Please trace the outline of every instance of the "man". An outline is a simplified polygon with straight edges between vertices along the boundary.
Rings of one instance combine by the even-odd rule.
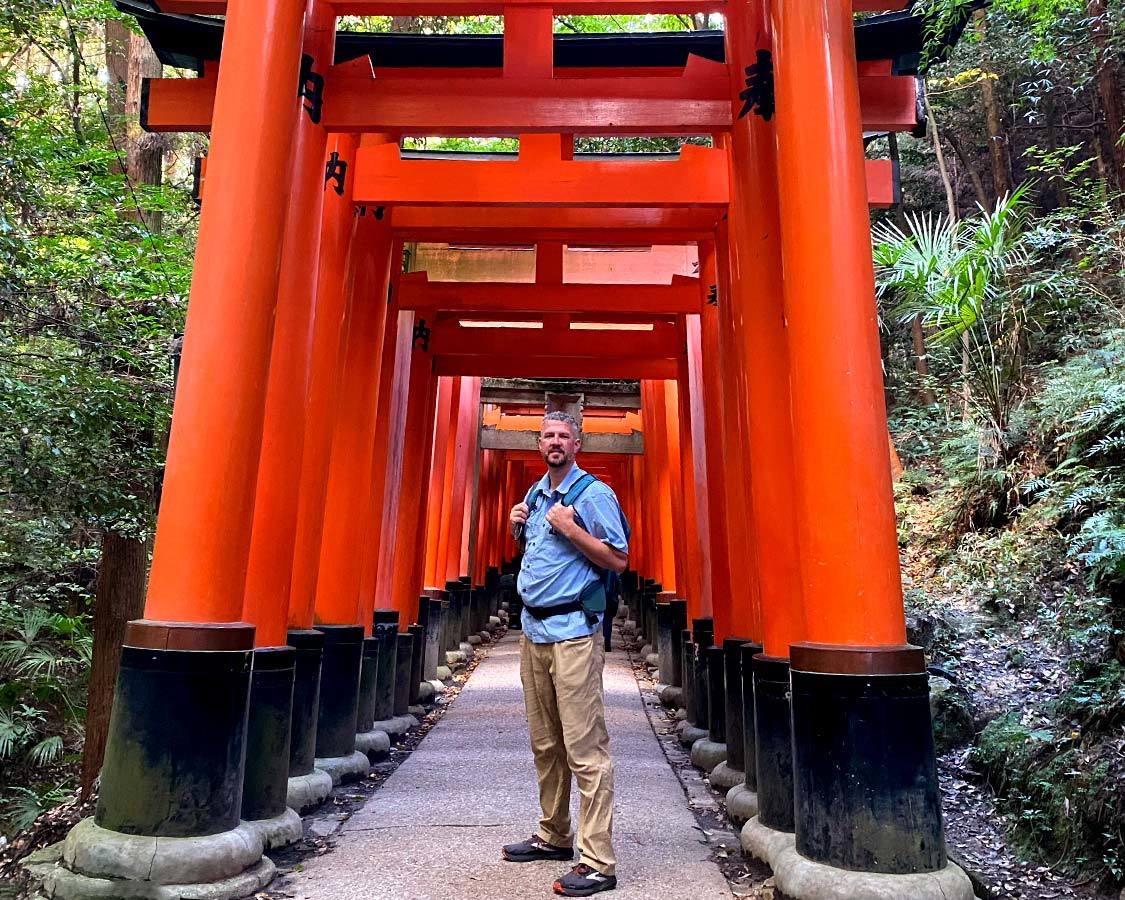
[[[586,896],[616,887],[615,858],[612,847],[613,769],[605,723],[602,684],[604,657],[601,630],[604,602],[603,576],[607,570],[619,573],[626,568],[628,548],[627,525],[614,492],[605,483],[591,479],[569,505],[560,501],[586,474],[574,461],[582,443],[577,420],[564,412],[551,412],[543,420],[538,446],[549,471],[509,513],[514,538],[526,541],[517,587],[524,604],[521,644],[521,676],[542,811],[538,831],[529,840],[503,847],[503,857],[510,861],[573,860],[574,854],[569,805],[572,774],[581,795],[578,837],[579,864],[553,883],[555,893],[565,896]]]

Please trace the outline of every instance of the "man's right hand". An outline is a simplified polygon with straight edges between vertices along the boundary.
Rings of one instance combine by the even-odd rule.
[[[510,524],[513,536],[516,537],[520,529],[526,524],[530,511],[528,504],[525,502],[520,502],[513,507],[510,513]]]

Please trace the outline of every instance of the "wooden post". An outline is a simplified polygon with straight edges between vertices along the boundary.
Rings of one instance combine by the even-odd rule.
[[[208,198],[202,209],[180,372],[145,612],[149,619],[197,622],[228,622],[240,619],[247,566],[284,228],[284,218],[277,214],[279,187],[288,184],[297,99],[293,88],[299,72],[303,0],[247,0],[231,8],[224,30],[224,63],[219,67],[208,169]]]

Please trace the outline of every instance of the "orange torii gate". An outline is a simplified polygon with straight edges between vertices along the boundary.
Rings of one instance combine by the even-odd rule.
[[[651,597],[662,587],[687,602],[701,647],[713,635],[748,710],[744,791],[757,807],[743,843],[773,866],[779,888],[791,897],[860,896],[874,874],[905,898],[971,898],[967,877],[946,861],[922,651],[906,644],[869,249],[868,208],[894,202],[897,175],[889,161],[865,159],[864,132],[917,130],[925,122],[916,70],[925,22],[905,11],[855,21],[853,13],[904,9],[901,0],[508,0],[162,0],[160,13],[136,0],[121,0],[169,63],[196,65],[200,78],[149,80],[141,120],[148,129],[210,131],[198,246],[145,618],[129,625],[96,816],[74,829],[51,889],[75,897],[110,880],[185,885],[214,897],[243,897],[267,884],[274,869],[262,849],[300,836],[295,809],[319,801],[334,781],[358,776],[406,723],[423,674],[481,623],[475,587],[512,557],[505,517],[540,468],[533,454],[480,447],[481,378],[496,377],[639,380],[645,453],[591,463],[619,492],[636,529],[631,564]],[[536,245],[534,284],[445,284],[402,270],[403,245],[417,241]],[[699,272],[654,285],[570,284],[563,277],[565,245],[693,244]],[[726,33],[585,41],[551,35],[554,13],[722,12]],[[461,48],[445,38],[336,34],[338,15],[501,14],[505,33]],[[684,145],[677,154],[601,156],[574,153],[576,136],[706,136],[711,146]],[[417,135],[518,136],[518,155],[446,156],[402,151],[402,138]],[[498,317],[521,327],[481,328]]]

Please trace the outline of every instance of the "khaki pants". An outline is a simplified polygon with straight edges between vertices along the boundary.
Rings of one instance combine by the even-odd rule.
[[[581,862],[608,876],[615,874],[615,858],[612,847],[613,769],[605,723],[602,678],[604,651],[600,632],[588,637],[538,645],[521,636],[521,673],[531,745],[536,766],[542,814],[537,836],[555,846],[570,847],[573,842],[570,814],[571,775],[576,779],[581,797],[577,843]]]

